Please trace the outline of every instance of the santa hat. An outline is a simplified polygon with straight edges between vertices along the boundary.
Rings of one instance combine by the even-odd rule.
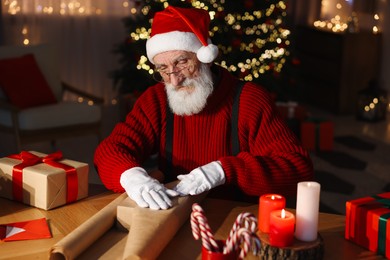
[[[218,56],[218,48],[210,42],[208,28],[209,30],[210,16],[206,10],[193,8],[182,8],[169,6],[162,11],[155,14],[152,25],[151,36],[147,41],[146,48],[148,59],[153,63],[153,57],[157,54],[167,51],[176,50],[182,50],[196,53],[199,60],[204,63],[210,63]]]

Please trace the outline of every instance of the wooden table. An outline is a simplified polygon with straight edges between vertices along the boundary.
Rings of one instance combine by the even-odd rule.
[[[319,213],[319,232],[324,242],[324,259],[334,260],[341,259],[345,260],[354,259],[385,259],[385,258],[367,250],[366,249],[344,239],[345,216],[332,214]],[[202,205],[215,235],[216,239],[226,239],[237,215],[242,212],[251,212],[258,216],[258,205],[249,204],[224,200],[206,199]],[[191,237],[191,229],[188,222],[176,235],[161,255],[161,259],[173,259],[174,254],[180,259],[196,259],[195,254],[188,258],[184,258],[189,254],[185,252],[195,252],[199,254],[200,248],[193,245],[196,243],[188,243],[189,239],[195,240]],[[177,254],[182,253],[182,255]]]
[[[49,239],[9,242],[0,242],[0,259],[48,259],[50,248],[56,243],[117,197],[119,195],[105,190],[102,186],[95,186],[90,189],[90,196],[87,198],[78,202],[47,211],[31,207],[5,199],[0,199],[0,224],[29,220],[45,217],[48,220],[53,237]],[[324,259],[385,259],[375,254],[344,239],[345,216],[324,213],[320,213],[319,218],[319,232],[324,241]],[[232,201],[212,199],[207,198],[202,204],[211,227],[215,235],[216,239],[222,239],[227,237],[237,215],[242,212],[251,212],[257,215],[258,205]],[[200,259],[201,243],[193,239],[189,222],[187,222],[179,231],[160,256],[159,259]]]

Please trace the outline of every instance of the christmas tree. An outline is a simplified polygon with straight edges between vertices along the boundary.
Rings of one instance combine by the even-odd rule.
[[[211,18],[210,31],[210,37],[213,43],[219,47],[220,56],[215,62],[226,68],[238,77],[246,81],[254,81],[260,84],[281,96],[288,96],[291,91],[292,80],[291,75],[291,58],[290,47],[291,43],[290,31],[287,27],[287,7],[284,1],[266,0],[262,1],[250,0],[210,0],[206,1],[174,0],[148,0],[135,2],[134,16],[124,18],[124,24],[128,32],[126,39],[115,47],[114,52],[120,55],[121,67],[111,73],[115,86],[119,86],[119,93],[141,93],[149,86],[155,84],[152,76],[153,72],[153,65],[147,60],[145,45],[150,33],[151,21],[155,13],[162,10],[169,5],[181,7],[191,7],[202,8],[208,11]],[[286,77],[282,76],[281,71],[285,71],[290,75]]]

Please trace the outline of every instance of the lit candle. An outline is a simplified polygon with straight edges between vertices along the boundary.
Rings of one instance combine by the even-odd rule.
[[[320,184],[316,182],[299,182],[297,192],[296,217],[296,224],[295,237],[300,240],[307,242],[317,240],[318,224],[319,207],[320,191]]]
[[[280,195],[276,194],[265,194],[260,197],[259,206],[259,212],[258,216],[259,216],[258,226],[260,231],[264,233],[269,233],[269,225],[270,215],[271,211],[285,208],[285,205],[286,201],[284,197]]]
[[[284,209],[280,210],[275,210],[270,213],[270,223],[269,242],[271,246],[280,247],[286,247],[292,245],[294,240],[294,236],[295,218],[294,214]]]

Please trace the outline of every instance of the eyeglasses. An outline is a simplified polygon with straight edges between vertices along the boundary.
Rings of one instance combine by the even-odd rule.
[[[155,80],[159,82],[163,82],[169,80],[171,75],[173,75],[178,76],[183,70],[190,69],[193,67],[193,60],[190,58],[184,57],[177,60],[173,63],[173,68],[170,72],[167,65],[163,65],[154,69],[153,77]]]

